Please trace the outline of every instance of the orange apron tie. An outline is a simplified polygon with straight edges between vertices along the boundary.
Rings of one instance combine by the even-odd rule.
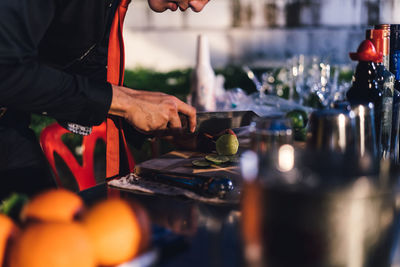
[[[129,4],[131,0],[121,0],[113,20],[110,32],[108,52],[107,81],[112,84],[119,85],[123,85],[124,75],[124,53],[123,30],[123,23],[127,10]],[[106,163],[106,177],[112,177],[118,175],[122,175],[120,168],[121,163],[120,156],[120,139],[121,137],[127,160],[129,171],[133,173],[135,162],[129,150],[122,127],[122,118],[115,116],[109,116],[107,120]]]

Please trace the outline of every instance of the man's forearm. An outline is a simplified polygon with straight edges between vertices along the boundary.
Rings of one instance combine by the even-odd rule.
[[[126,113],[126,108],[129,104],[127,102],[129,98],[127,90],[130,90],[122,86],[112,85],[112,99],[110,107],[109,114],[118,116],[123,117],[125,117]]]

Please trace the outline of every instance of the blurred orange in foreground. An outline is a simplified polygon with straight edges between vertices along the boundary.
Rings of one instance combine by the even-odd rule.
[[[148,243],[148,235],[141,225],[143,222],[147,228],[150,223],[146,213],[138,212],[136,213],[132,207],[126,202],[120,199],[108,199],[97,204],[91,208],[83,219],[83,223],[88,232],[93,244],[98,265],[109,266],[117,265],[130,260],[140,252],[145,243]]]
[[[5,215],[1,214],[0,215],[0,266],[3,266],[5,258],[5,254],[10,241],[15,235],[18,231],[18,228],[10,218]]]
[[[15,241],[11,246],[9,258],[9,267],[96,267],[96,262],[92,246],[88,236],[85,230],[80,224],[72,222],[68,223],[64,222],[44,222],[42,223],[32,224],[27,227]]]
[[[21,216],[21,220],[24,221],[30,220],[39,221],[67,222],[73,221],[74,217],[82,211],[84,206],[82,199],[76,194],[70,191],[63,189],[51,189],[37,195],[30,201],[25,205],[22,211]]]

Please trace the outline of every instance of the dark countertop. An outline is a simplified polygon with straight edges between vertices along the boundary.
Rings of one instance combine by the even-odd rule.
[[[88,205],[108,196],[117,195],[124,199],[142,204],[148,212],[152,221],[152,246],[149,252],[132,262],[137,264],[139,260],[143,263],[134,266],[149,266],[148,261],[152,262],[151,266],[196,267],[210,266],[227,267],[245,266],[244,262],[240,224],[241,213],[239,206],[221,206],[202,203],[185,198],[149,195],[124,191],[109,187],[104,183],[79,193]],[[397,247],[394,251],[392,267],[400,267],[400,256],[399,241],[397,240]],[[133,266],[128,264],[123,267]],[[158,255],[156,261],[154,255]],[[146,254],[149,259],[145,260]]]
[[[220,206],[201,203],[189,199],[164,196],[158,196],[122,191],[109,187],[105,184],[102,184],[79,193],[88,205],[108,196],[118,195],[124,199],[140,203],[148,212],[153,223],[152,230],[152,249],[156,250],[158,254],[158,259],[155,266],[194,267],[214,266],[227,267],[243,266],[242,262],[240,233],[239,228],[239,220],[240,214],[238,206]]]

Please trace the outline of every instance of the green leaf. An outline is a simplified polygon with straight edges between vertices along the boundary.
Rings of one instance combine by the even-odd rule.
[[[7,215],[16,221],[18,221],[20,213],[24,205],[28,202],[29,199],[25,194],[13,193],[12,194],[1,202],[0,207],[0,213]]]

